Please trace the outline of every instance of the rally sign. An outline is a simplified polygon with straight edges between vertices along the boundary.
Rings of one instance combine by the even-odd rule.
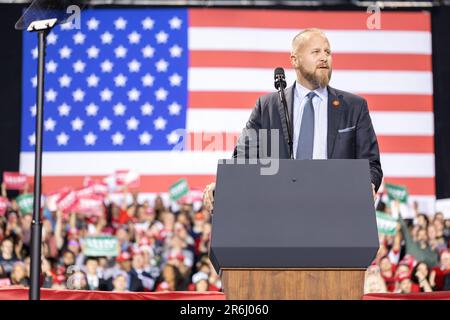
[[[119,248],[118,241],[117,237],[113,236],[101,236],[97,237],[86,237],[84,244],[84,254],[87,256],[92,256],[96,257],[101,256],[112,257],[118,255]]]
[[[4,172],[3,176],[3,180],[7,189],[12,190],[24,190],[27,183],[27,176],[18,172]]]
[[[138,173],[134,171],[130,170],[117,170],[115,173],[116,181],[116,185],[121,186],[127,186],[130,188],[139,188],[140,184],[140,178]]]
[[[389,215],[383,212],[377,211],[376,212],[376,216],[378,231],[379,233],[387,235],[395,235],[397,231],[396,232],[397,223],[397,219],[396,219]]]
[[[56,202],[57,206],[58,209],[65,213],[68,213],[72,211],[75,207],[77,203],[78,198],[77,197],[76,191],[72,190],[68,192]]]
[[[78,198],[77,204],[75,208],[73,209],[78,213],[83,214],[87,216],[93,216],[93,215],[101,217],[102,216],[104,211],[103,202],[103,197],[96,195],[92,195],[88,197],[86,197]]]
[[[16,201],[22,214],[28,214],[33,212],[33,195],[31,194],[25,194],[18,196],[16,199]]]
[[[397,200],[401,203],[407,203],[408,197],[408,195],[407,188],[403,186],[390,184],[386,183],[385,185],[389,199],[390,200]]]
[[[177,201],[181,198],[189,193],[189,187],[186,179],[180,179],[169,188],[169,195],[171,200],[173,201]]]

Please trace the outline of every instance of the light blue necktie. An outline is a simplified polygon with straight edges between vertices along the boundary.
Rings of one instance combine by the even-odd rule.
[[[305,104],[302,117],[300,131],[299,135],[296,155],[296,159],[305,160],[312,159],[313,155],[314,137],[314,109],[313,105],[312,100],[316,94],[313,92],[311,92],[306,95],[307,100]]]

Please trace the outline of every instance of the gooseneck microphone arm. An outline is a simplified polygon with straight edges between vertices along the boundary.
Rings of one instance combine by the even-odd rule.
[[[293,150],[293,144],[291,124],[289,113],[286,100],[284,89],[286,88],[285,74],[283,68],[276,68],[274,73],[275,87],[278,91],[279,96],[284,109],[286,124],[287,129],[288,133],[288,139],[289,155],[290,159],[294,159]]]

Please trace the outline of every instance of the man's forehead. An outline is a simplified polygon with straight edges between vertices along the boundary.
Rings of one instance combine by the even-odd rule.
[[[308,47],[316,45],[322,45],[324,44],[329,47],[330,45],[328,39],[323,33],[313,31],[315,32],[308,32],[301,35],[297,38],[294,44],[295,47],[301,46]]]

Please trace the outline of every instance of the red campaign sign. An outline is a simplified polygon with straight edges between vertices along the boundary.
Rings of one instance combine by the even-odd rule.
[[[99,195],[106,196],[108,193],[108,188],[107,184],[103,183],[96,183],[93,185],[92,186],[94,190],[94,193]]]
[[[27,183],[27,176],[18,172],[4,172],[3,176],[3,180],[5,183],[7,189],[12,190],[24,190]]]
[[[58,200],[56,204],[57,204],[58,209],[66,213],[70,212],[74,209],[76,205],[78,200],[77,196],[76,191],[72,190]]]
[[[92,195],[94,196],[79,198],[75,210],[77,213],[84,214],[88,216],[102,216],[103,214],[104,209],[103,202],[103,197],[96,195]]]
[[[72,191],[72,189],[66,187],[57,192],[53,193],[50,194],[46,196],[46,202],[47,208],[51,211],[57,211],[58,209],[58,201],[64,197]]]
[[[140,179],[139,175],[135,172],[128,170],[117,170],[115,173],[116,181],[116,185],[121,186],[127,186],[130,188],[139,188],[140,184]]]
[[[0,216],[4,216],[7,210],[8,206],[8,202],[9,202],[7,198],[3,197],[0,197]]]

